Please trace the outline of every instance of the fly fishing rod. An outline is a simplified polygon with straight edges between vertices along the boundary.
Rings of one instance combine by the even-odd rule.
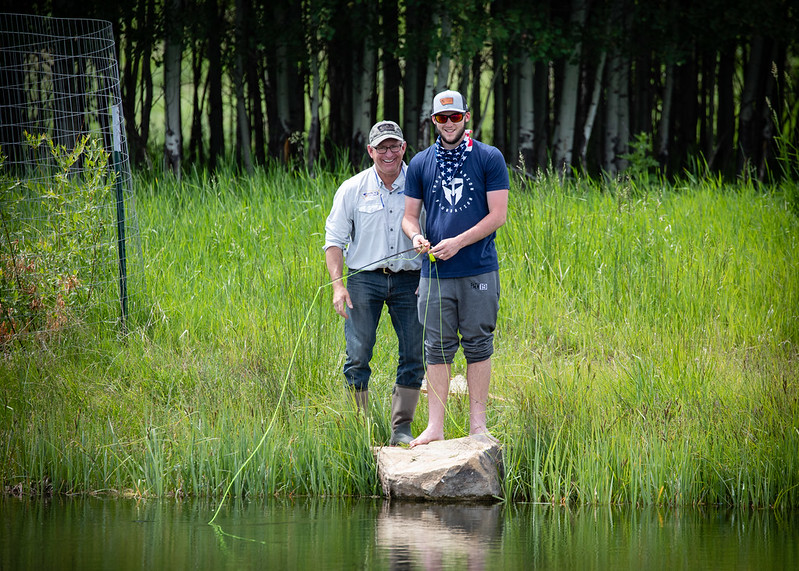
[[[347,274],[348,276],[357,274],[366,271],[372,271],[370,270],[366,269],[383,261],[389,260],[393,258],[399,259],[403,255],[410,252],[415,251],[415,247],[411,247],[396,254],[392,254],[376,260],[368,264],[363,269],[356,270]],[[338,278],[330,281],[322,287],[330,285],[347,277],[343,275]],[[436,260],[432,253],[428,253],[428,256],[431,262],[435,262]],[[409,258],[413,260],[416,256],[414,258]]]

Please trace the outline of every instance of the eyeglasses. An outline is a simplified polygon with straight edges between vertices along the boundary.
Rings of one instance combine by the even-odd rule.
[[[385,154],[390,149],[392,153],[396,153],[401,150],[402,146],[401,144],[394,144],[394,145],[378,147],[373,147],[373,150],[380,154]]]
[[[449,120],[453,123],[457,123],[463,120],[465,113],[457,112],[449,115],[443,115],[441,114],[433,115],[433,120],[437,123],[443,125]]]

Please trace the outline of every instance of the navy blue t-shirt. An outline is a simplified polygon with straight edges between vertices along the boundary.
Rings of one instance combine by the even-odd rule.
[[[434,145],[415,155],[409,164],[406,177],[406,195],[413,198],[422,199],[426,214],[425,236],[433,246],[445,238],[453,237],[474,226],[488,214],[487,192],[509,189],[509,177],[507,167],[501,152],[496,148],[472,139],[473,146],[461,169],[455,174],[450,184],[444,186],[441,173],[437,164]],[[450,260],[436,260],[436,271],[432,275],[443,278],[465,277],[498,270],[498,259],[495,244],[495,232],[483,239],[462,249]],[[422,276],[430,277],[430,261],[426,257],[422,270]]]

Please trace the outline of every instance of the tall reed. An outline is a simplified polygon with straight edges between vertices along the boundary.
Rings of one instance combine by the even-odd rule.
[[[777,190],[763,191],[746,186],[718,187],[712,181],[672,187],[569,181],[544,173],[532,184],[513,183],[508,223],[498,232],[502,296],[493,367],[489,424],[505,450],[504,493],[508,499],[589,504],[676,505],[712,503],[790,508],[799,505],[799,375],[797,370],[799,331],[799,221]],[[7,352],[0,361],[0,471],[5,488],[16,493],[116,493],[220,497],[229,485],[232,495],[379,495],[371,446],[386,444],[390,433],[389,405],[396,364],[396,340],[387,316],[381,320],[373,364],[371,418],[356,413],[343,390],[343,322],[332,309],[322,251],[324,224],[336,187],[350,172],[310,176],[269,168],[246,178],[231,170],[187,173],[181,183],[141,176],[135,188],[148,284],[138,321],[123,339],[112,330],[76,329],[62,337],[43,340],[36,350]],[[445,431],[449,438],[468,432],[468,399],[452,396]],[[423,397],[412,428],[417,432],[426,424],[427,405]],[[465,362],[458,355],[453,372],[465,373]]]

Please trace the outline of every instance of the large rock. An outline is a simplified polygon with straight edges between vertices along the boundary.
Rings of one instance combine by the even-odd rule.
[[[409,449],[400,447],[383,447],[376,450],[379,477],[385,496],[394,498],[436,500],[485,500],[501,496],[502,459],[501,448],[496,440],[488,436],[481,435],[435,442]]]

